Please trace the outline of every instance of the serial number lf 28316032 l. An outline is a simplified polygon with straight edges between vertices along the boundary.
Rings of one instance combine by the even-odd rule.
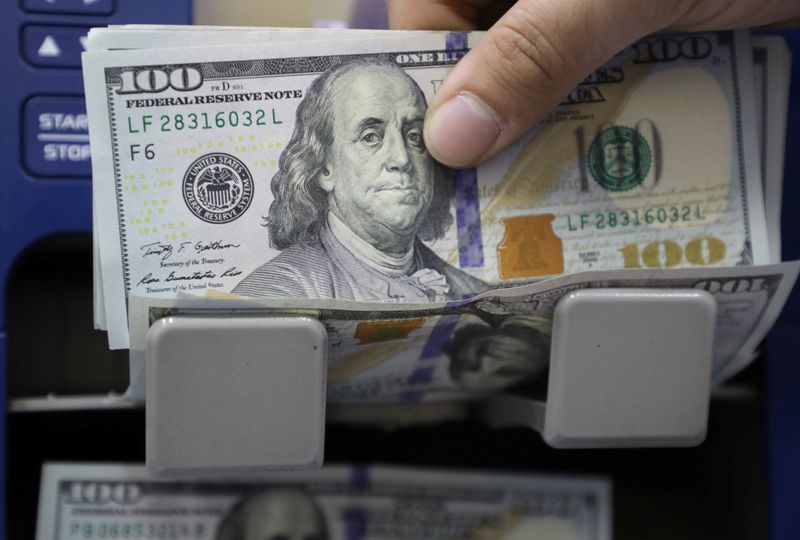
[[[684,205],[680,206],[656,207],[649,208],[589,213],[582,213],[575,216],[567,216],[567,226],[570,231],[578,231],[588,229],[600,230],[605,228],[646,226],[657,224],[672,224],[682,222],[700,222],[706,219],[699,205]]]

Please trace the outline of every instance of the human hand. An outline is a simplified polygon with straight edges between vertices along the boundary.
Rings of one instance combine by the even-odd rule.
[[[425,121],[424,138],[429,151],[438,160],[453,167],[468,167],[487,160],[509,146],[546,116],[581,80],[623,48],[644,36],[665,29],[680,31],[716,30],[767,25],[800,17],[800,2],[793,0],[758,1],[754,0],[529,0],[387,0],[391,28],[399,29],[475,30],[491,26],[486,36],[454,68],[429,106]]]

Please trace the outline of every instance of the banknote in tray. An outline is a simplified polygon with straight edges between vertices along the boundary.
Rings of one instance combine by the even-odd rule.
[[[238,481],[158,481],[147,476],[143,466],[132,465],[51,463],[43,466],[36,539],[43,540],[138,538],[187,540],[286,539],[320,540],[354,539],[365,540],[450,540],[455,538],[477,540],[530,540],[537,537],[552,540],[611,540],[611,483],[606,479],[593,477],[445,471],[430,469],[352,466],[336,466],[305,473],[278,474]]]

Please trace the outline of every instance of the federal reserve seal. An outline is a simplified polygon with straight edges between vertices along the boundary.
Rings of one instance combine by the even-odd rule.
[[[623,126],[612,126],[601,131],[594,139],[589,149],[587,159],[589,171],[598,184],[606,190],[618,192],[629,190],[640,185],[648,174],[652,161],[650,148],[643,136],[633,129]]]
[[[247,210],[253,198],[253,182],[251,174],[242,161],[226,153],[213,153],[202,156],[191,164],[183,179],[183,194],[184,200],[190,211],[200,219],[209,223],[222,224],[235,220]]]

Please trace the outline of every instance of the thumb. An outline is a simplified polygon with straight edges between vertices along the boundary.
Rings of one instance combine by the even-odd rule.
[[[467,167],[485,161],[509,146],[546,116],[588,74],[630,43],[669,24],[657,11],[665,11],[657,7],[674,2],[643,2],[639,0],[519,0],[487,33],[476,46],[455,67],[445,80],[427,112],[424,131],[427,148],[437,160],[454,167]]]

